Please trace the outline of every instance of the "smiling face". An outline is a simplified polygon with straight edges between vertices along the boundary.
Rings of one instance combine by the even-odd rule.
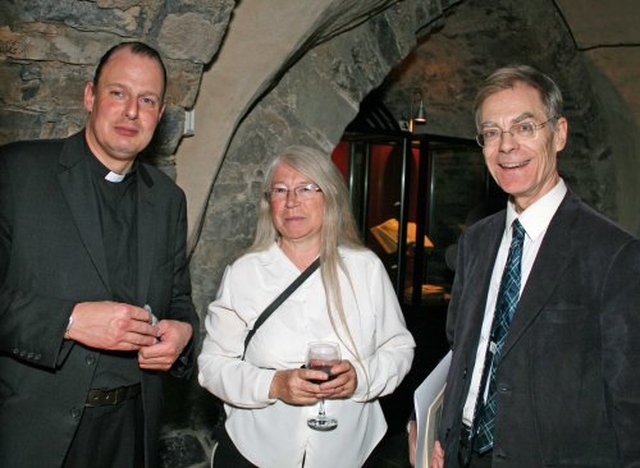
[[[495,143],[484,146],[483,152],[488,169],[498,185],[512,197],[519,213],[551,190],[559,180],[557,165],[557,152],[563,149],[566,143],[567,131],[567,120],[563,117],[558,117],[554,130],[553,121],[538,129],[535,138],[528,140],[518,140],[506,131]],[[538,90],[522,82],[516,82],[514,86],[489,95],[482,103],[479,109],[479,127],[497,127],[504,131],[510,129],[514,124],[524,121],[532,121],[539,125],[551,118],[546,113]]]
[[[295,195],[292,190],[282,199],[270,199],[272,219],[275,227],[281,237],[283,243],[302,245],[303,244],[319,250],[321,238],[321,232],[324,215],[324,197],[322,192],[315,192],[308,198],[304,198],[299,195]],[[271,187],[279,187],[291,189],[313,183],[309,178],[286,164],[279,164],[274,170],[271,182]]]
[[[97,86],[90,82],[85,86],[84,97],[84,105],[89,114],[85,133],[88,144],[92,152],[106,167],[115,172],[123,174],[128,171],[137,155],[148,145],[161,118],[164,107],[162,100],[164,88],[164,75],[160,64],[152,58],[133,53],[126,47],[115,52],[104,65]]]

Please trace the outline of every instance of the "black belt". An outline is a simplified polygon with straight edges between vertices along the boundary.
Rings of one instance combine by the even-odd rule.
[[[89,390],[85,403],[85,407],[92,407],[113,406],[122,403],[123,401],[137,397],[141,391],[141,384],[136,384],[131,386],[121,387],[110,390],[93,389]]]

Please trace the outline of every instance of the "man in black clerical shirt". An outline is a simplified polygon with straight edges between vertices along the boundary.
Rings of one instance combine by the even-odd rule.
[[[163,114],[167,72],[157,51],[141,42],[128,42],[112,47],[101,59],[92,82],[85,84],[84,105],[89,115],[84,130],[65,139],[19,142],[0,147],[0,428],[0,466],[16,468],[49,467],[151,467],[157,464],[163,372],[186,377],[192,368],[198,321],[192,302],[186,251],[186,210],[184,193],[162,172],[137,160],[138,154],[148,145]]]

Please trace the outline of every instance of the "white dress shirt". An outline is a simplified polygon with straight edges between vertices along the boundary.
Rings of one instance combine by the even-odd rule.
[[[406,328],[398,301],[387,274],[378,257],[369,250],[338,249],[349,273],[351,282],[340,272],[340,283],[349,327],[363,364],[341,343],[342,358],[351,361],[357,373],[358,387],[350,399],[326,401],[326,413],[337,418],[339,423],[335,430],[324,432],[309,429],[306,420],[318,412],[318,406],[293,406],[268,397],[272,379],[277,369],[300,368],[305,362],[307,343],[319,340],[339,341],[329,319],[320,271],[314,272],[268,319],[254,336],[246,351],[245,360],[241,360],[245,337],[259,314],[301,273],[275,243],[268,251],[246,254],[226,269],[216,300],[210,304],[205,323],[207,333],[199,359],[199,383],[224,401],[227,414],[226,428],[235,445],[246,458],[261,468],[301,468],[303,459],[305,468],[360,467],[384,434],[387,426],[377,398],[392,392],[409,371],[413,357],[414,340]]]
[[[463,411],[463,422],[466,426],[471,427],[484,366],[485,356],[490,335],[502,275],[507,259],[512,237],[512,223],[518,218],[526,232],[524,241],[521,265],[521,276],[520,295],[522,293],[549,224],[567,192],[567,187],[561,178],[554,188],[518,215],[512,202],[507,203],[507,208],[505,228],[492,273],[478,348],[469,391]],[[488,387],[483,390],[485,399]]]

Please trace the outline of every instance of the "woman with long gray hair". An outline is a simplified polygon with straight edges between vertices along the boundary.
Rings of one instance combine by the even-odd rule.
[[[207,332],[199,359],[199,383],[225,403],[226,423],[217,431],[218,445],[214,458],[214,467],[314,468],[362,466],[385,432],[387,426],[377,399],[393,391],[409,371],[413,357],[414,340],[406,328],[397,298],[382,263],[360,240],[349,204],[347,188],[340,173],[327,156],[312,148],[297,146],[287,149],[273,161],[265,177],[264,192],[260,202],[255,240],[249,251],[227,267],[216,300],[210,304],[205,323]],[[335,342],[341,357],[332,360],[323,372],[306,366],[309,342]],[[302,272],[308,275],[269,315],[262,313]],[[317,415],[321,409],[331,416],[332,424]],[[312,270],[319,260],[319,271]]]

